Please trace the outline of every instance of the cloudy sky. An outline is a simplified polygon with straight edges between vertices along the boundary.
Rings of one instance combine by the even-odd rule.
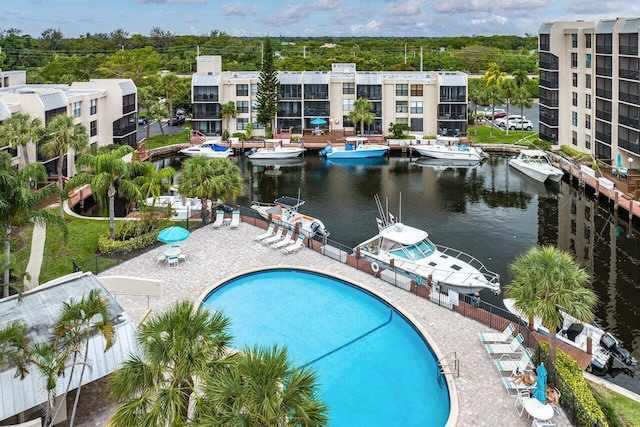
[[[34,37],[39,37],[43,30],[51,28],[60,30],[65,36],[70,38],[89,33],[107,33],[120,28],[131,34],[149,35],[150,29],[156,26],[165,31],[180,35],[189,34],[204,35],[218,29],[234,36],[421,36],[429,37],[469,35],[515,35],[536,34],[541,23],[547,21],[593,21],[620,16],[631,17],[640,16],[640,2],[627,0],[512,0],[502,1],[480,0],[216,0],[0,0],[0,29],[17,28]]]

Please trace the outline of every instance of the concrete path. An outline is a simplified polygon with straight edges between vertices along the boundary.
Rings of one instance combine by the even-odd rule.
[[[31,251],[26,271],[29,274],[30,278],[25,277],[23,283],[24,283],[25,291],[33,289],[39,285],[39,277],[42,264],[46,235],[46,224],[40,225],[34,224],[34,227],[32,236]]]

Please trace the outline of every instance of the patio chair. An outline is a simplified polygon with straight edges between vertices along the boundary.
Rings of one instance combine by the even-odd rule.
[[[238,227],[240,223],[240,212],[239,210],[235,210],[232,212],[232,216],[230,224],[230,228],[238,228]]]
[[[283,227],[279,227],[275,234],[273,236],[265,238],[260,242],[266,245],[270,245],[273,243],[282,239],[285,228]]]
[[[557,425],[556,424],[549,421],[545,421],[536,419],[534,419],[532,423],[532,427],[554,427]]]
[[[254,240],[259,241],[272,236],[275,234],[275,225],[274,223],[270,223],[266,231],[254,237]]]
[[[178,256],[178,260],[181,261],[185,261],[187,260],[187,256],[186,252],[181,252]]]
[[[531,349],[526,348],[519,360],[494,360],[494,362],[499,371],[503,373],[509,373],[519,370],[523,372],[529,371],[533,369],[532,354]]]
[[[293,230],[289,230],[283,239],[272,244],[270,246],[275,249],[280,249],[285,246],[292,244],[294,242],[293,235]]]
[[[166,262],[167,260],[167,258],[165,254],[160,251],[160,247],[156,249],[156,254],[157,264],[159,264],[161,262]]]
[[[513,377],[502,377],[502,381],[508,393],[511,394],[515,391],[516,395],[519,391],[526,390],[531,391],[537,388],[536,384],[527,385],[522,382],[514,383]]]
[[[216,218],[213,224],[213,228],[219,228],[223,225],[224,221],[224,211],[220,210],[216,210]]]
[[[178,256],[173,256],[168,258],[168,263],[169,267],[173,266],[178,267],[178,264],[179,260]]]
[[[479,338],[482,343],[509,343],[513,338],[513,333],[515,329],[514,325],[510,323],[503,332],[499,333],[479,333]]]
[[[296,252],[304,247],[304,235],[300,234],[299,234],[297,239],[296,240],[292,245],[286,246],[281,250],[286,254],[289,255]]]
[[[499,343],[485,344],[485,347],[490,356],[494,356],[498,355],[502,358],[506,355],[507,357],[512,358],[516,356],[520,357],[522,353],[523,349],[520,349],[524,339],[522,335],[518,334],[510,343],[506,344]]]
[[[514,402],[514,406],[519,416],[522,416],[525,410],[524,404],[526,400],[532,398],[531,395],[530,391],[526,390],[519,390],[518,393]]]

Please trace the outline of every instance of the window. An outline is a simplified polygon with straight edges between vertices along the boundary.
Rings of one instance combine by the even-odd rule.
[[[591,115],[589,114],[585,114],[585,128],[587,129],[591,129]]]
[[[571,53],[571,68],[577,68],[578,64],[577,57],[577,53]]]
[[[587,68],[591,68],[591,54],[586,54],[585,57],[585,67]]]
[[[355,94],[355,83],[348,83],[346,82],[342,84],[343,95],[351,95]]]
[[[236,129],[239,130],[246,130],[247,125],[249,120],[248,118],[238,118],[236,122]]]
[[[247,101],[237,101],[236,106],[238,113],[248,113],[249,111],[249,102]]]
[[[351,99],[343,99],[343,111],[353,111],[354,105],[355,100]]]
[[[592,78],[590,74],[586,74],[585,77],[585,84],[586,88],[590,89],[592,86]]]
[[[258,84],[256,83],[252,83],[251,86],[251,94],[252,96],[256,96],[258,91]]]
[[[576,73],[572,73],[573,88],[574,87],[578,87],[578,74]]]
[[[396,96],[408,96],[408,84],[396,84]]]
[[[248,96],[249,94],[249,89],[247,84],[238,84],[236,87],[236,96]]]
[[[396,101],[396,113],[408,113],[408,102],[406,101]]]
[[[76,117],[80,117],[81,115],[81,101],[79,101],[73,103],[73,116]]]
[[[97,135],[97,121],[91,121],[90,124],[90,136],[92,137]]]
[[[585,47],[589,49],[592,47],[591,44],[591,34],[585,34]]]
[[[578,42],[578,38],[577,34],[571,34],[571,42],[572,48],[577,48]]]
[[[577,126],[578,122],[578,116],[577,112],[573,111],[572,112],[572,124],[573,126]]]
[[[591,147],[591,136],[589,134],[585,134],[585,148],[590,149]]]
[[[423,112],[423,102],[421,101],[411,101],[410,106],[410,112],[413,114],[422,114]]]
[[[412,131],[418,132],[422,132],[424,130],[423,127],[423,119],[421,118],[411,118],[411,123],[410,127]]]
[[[416,85],[412,84],[411,87],[411,96],[423,96],[423,85]]]
[[[572,92],[572,105],[574,106],[578,106],[578,94],[576,92]]]
[[[97,112],[97,99],[94,99],[90,100],[90,115],[95,115]]]
[[[258,104],[257,100],[252,100],[251,103],[251,112],[257,112],[258,110]]]
[[[404,124],[409,125],[409,123],[408,118],[404,117],[406,118],[396,118],[396,123],[399,124]]]
[[[576,131],[572,131],[572,144],[575,146],[577,146],[577,133]]]
[[[591,108],[591,95],[589,94],[585,94],[585,107],[587,108]]]

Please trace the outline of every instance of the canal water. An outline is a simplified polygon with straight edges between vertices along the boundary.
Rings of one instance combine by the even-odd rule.
[[[559,184],[543,185],[508,167],[506,157],[494,156],[476,167],[448,167],[409,158],[392,157],[376,163],[358,161],[333,164],[309,152],[305,157],[292,163],[279,165],[255,165],[240,155],[233,159],[242,171],[245,183],[245,192],[235,200],[225,202],[249,207],[252,201],[271,202],[282,195],[299,196],[307,202],[300,210],[322,220],[331,234],[330,239],[351,247],[377,234],[375,195],[388,202],[390,212],[406,224],[426,230],[433,242],[461,250],[475,256],[491,270],[500,274],[503,286],[510,282],[508,266],[518,256],[534,246],[548,244],[569,252],[592,276],[591,286],[599,300],[595,313],[598,324],[615,335],[636,359],[640,361],[640,231],[629,226],[626,213],[617,216],[607,201],[595,199],[592,193],[578,188],[565,179]],[[633,380],[625,370],[611,369],[609,376],[616,377],[612,380],[640,394],[640,381]],[[486,301],[501,305],[501,297],[486,293],[481,296]],[[179,159],[164,159],[158,165],[179,164]]]

